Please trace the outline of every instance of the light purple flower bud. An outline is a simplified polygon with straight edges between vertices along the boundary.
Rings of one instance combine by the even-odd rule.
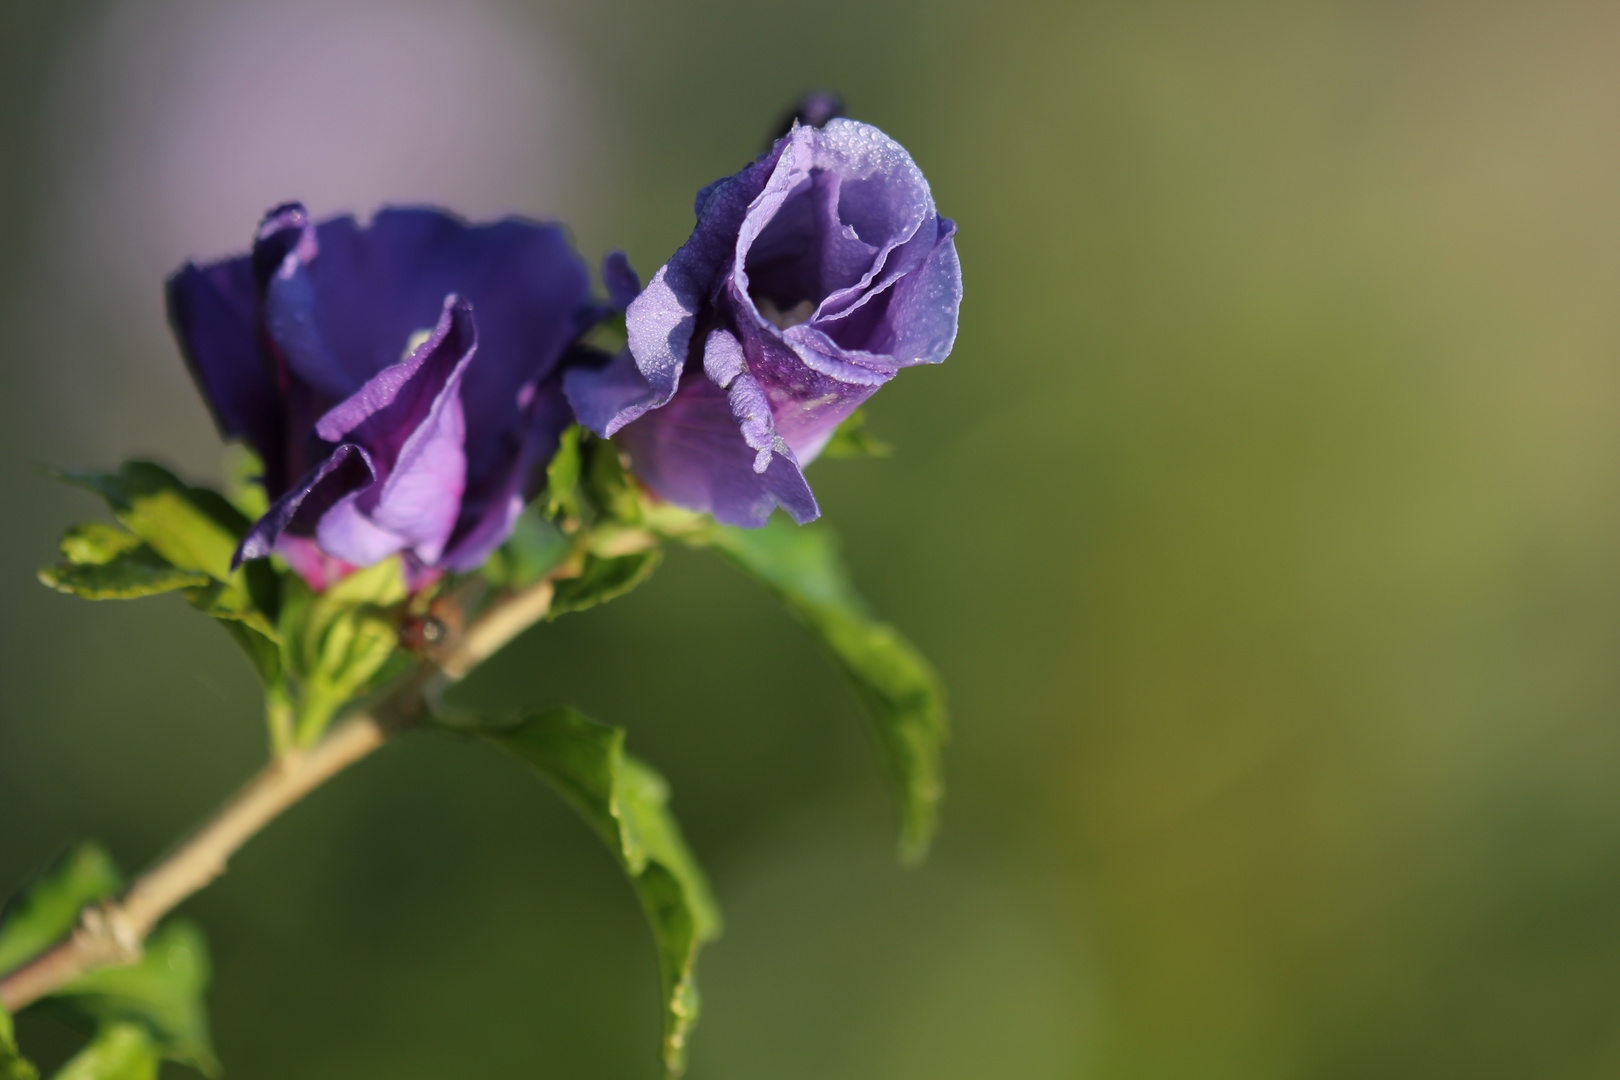
[[[938,215],[927,182],[905,149],[871,125],[834,118],[821,128],[797,125],[753,165],[700,191],[693,235],[627,307],[628,350],[604,365],[569,369],[563,385],[580,421],[602,436],[618,435],[637,472],[659,496],[733,525],[762,526],[777,505],[802,524],[820,514],[801,469],[819,454],[837,426],[903,367],[944,361],[955,340],[962,285],[953,222]]]
[[[280,551],[319,588],[337,567],[367,565],[403,552],[412,572],[473,569],[505,539],[522,508],[532,473],[553,454],[561,431],[572,419],[561,388],[561,364],[569,347],[602,313],[590,300],[588,274],[559,227],[511,219],[476,227],[435,209],[384,209],[364,228],[347,216],[314,225],[302,206],[290,203],[267,214],[251,254],[203,266],[187,264],[167,284],[171,320],[185,356],[225,438],[244,440],[262,457],[271,509],[250,530],[237,554],[239,561]]]

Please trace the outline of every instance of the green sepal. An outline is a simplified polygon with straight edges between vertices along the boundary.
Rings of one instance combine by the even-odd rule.
[[[120,892],[123,884],[122,876],[108,854],[95,843],[82,842],[60,857],[37,879],[9,901],[0,920],[0,973],[12,971],[65,936],[78,924],[83,908]]]
[[[667,806],[669,795],[667,784],[653,769],[623,753],[624,730],[592,721],[571,708],[561,707],[530,715],[514,726],[482,729],[480,735],[537,771],[595,830],[625,870],[647,916],[656,943],[664,1001],[663,1063],[669,1077],[679,1076],[684,1068],[686,1044],[700,1008],[694,970],[699,945],[718,936],[722,921],[706,880]]]
[[[550,520],[531,510],[519,516],[509,537],[486,561],[480,572],[494,587],[515,591],[523,589],[537,582],[566,559],[572,546],[568,537]]]
[[[279,630],[281,667],[286,679],[280,696],[272,696],[271,711],[282,705],[290,711],[295,742],[307,746],[320,736],[338,710],[365,691],[394,654],[399,642],[395,606],[406,598],[407,590],[400,561],[397,556],[351,574],[320,594],[314,593],[296,574],[285,577]]]
[[[90,1041],[53,1076],[51,1080],[157,1080],[161,1058],[157,1044],[146,1028],[135,1023],[113,1023],[101,1027]]]
[[[192,1066],[208,1076],[218,1076],[220,1068],[211,1044],[203,998],[211,973],[206,942],[199,928],[187,921],[175,920],[162,927],[146,939],[141,960],[131,965],[98,969],[79,976],[55,991],[40,1004],[49,1010],[68,1014],[68,1018],[90,1019],[102,1033],[117,1025],[137,1025],[144,1030],[156,1055]]]
[[[17,1044],[11,1015],[4,1007],[0,1005],[0,1080],[38,1080],[38,1069],[22,1056]]]
[[[566,525],[571,522],[577,524],[586,512],[580,484],[583,463],[581,441],[587,433],[582,426],[575,424],[564,430],[560,438],[558,447],[546,468],[546,486],[543,494],[545,517]]]
[[[917,649],[894,627],[871,617],[854,589],[838,555],[836,536],[826,525],[796,526],[779,516],[763,528],[748,530],[722,526],[692,536],[692,542],[709,544],[776,595],[786,608],[815,634],[845,674],[872,720],[899,803],[901,860],[911,864],[926,856],[943,790],[940,755],[948,730],[943,687],[937,674]]]
[[[587,553],[580,575],[557,581],[547,618],[552,620],[566,613],[581,611],[624,595],[646,580],[661,562],[662,553],[658,548],[605,558]]]
[[[867,419],[864,409],[857,409],[836,428],[832,436],[822,450],[819,456],[826,459],[845,459],[863,457],[890,457],[894,449],[892,445],[877,438],[866,429]]]
[[[640,523],[643,513],[643,490],[630,474],[616,445],[595,435],[577,424],[564,431],[556,454],[548,465],[543,507],[546,516],[558,523],[565,533],[573,534],[582,528],[590,529],[605,521],[628,525]]]

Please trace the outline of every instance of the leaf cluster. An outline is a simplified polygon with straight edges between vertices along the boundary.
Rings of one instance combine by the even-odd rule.
[[[186,484],[160,465],[131,460],[114,472],[64,471],[56,475],[105,499],[118,524],[95,520],[70,527],[59,545],[64,561],[39,571],[41,581],[54,589],[87,599],[130,599],[178,590],[192,607],[217,620],[244,651],[266,687],[267,713],[273,744],[280,751],[315,741],[339,709],[379,681],[398,644],[396,609],[407,593],[397,558],[353,574],[319,595],[273,560],[257,560],[232,568],[233,556],[251,522],[233,502],[211,489]]]
[[[761,530],[735,530],[657,500],[632,476],[619,447],[575,425],[563,434],[538,497],[477,575],[443,578],[412,591],[397,557],[354,572],[319,593],[274,559],[230,565],[249,523],[242,509],[262,510],[262,498],[245,482],[254,462],[238,453],[234,498],[187,484],[151,462],[129,462],[113,473],[60,473],[61,478],[103,496],[117,521],[76,524],[61,540],[63,561],[40,572],[41,581],[61,591],[89,599],[127,599],[174,591],[223,626],[241,646],[263,681],[273,745],[278,753],[314,744],[340,710],[422,659],[442,658],[433,645],[453,631],[437,623],[441,612],[458,623],[522,594],[539,597],[547,619],[591,608],[627,593],[651,577],[667,540],[712,550],[767,588],[811,632],[846,677],[870,719],[899,803],[901,857],[912,862],[925,854],[941,797],[940,752],[946,733],[944,695],[936,673],[898,630],[871,616],[839,558],[835,535],[824,524],[798,528],[779,518]],[[585,819],[624,869],[653,930],[663,990],[663,1064],[670,1077],[679,1075],[700,1005],[694,971],[699,947],[720,933],[719,908],[669,809],[669,788],[658,772],[624,752],[624,732],[560,706],[505,721],[441,714],[440,727],[483,739],[531,768]],[[208,978],[206,947],[196,929],[177,921],[155,933],[140,964],[82,975],[41,1004],[95,1030],[91,1043],[58,1075],[73,1080],[151,1078],[163,1057],[215,1070],[200,998]],[[99,849],[85,845],[12,903],[0,927],[0,972],[17,966],[71,930],[81,911],[122,887],[116,869]],[[839,429],[823,453],[830,457],[887,454],[856,413]],[[35,1080],[17,1051],[8,1018],[0,1013],[0,1080]]]
[[[55,1075],[55,1080],[130,1080],[155,1078],[162,1059],[185,1063],[214,1078],[220,1070],[211,1044],[203,998],[210,976],[208,950],[200,930],[185,920],[172,920],[148,938],[138,962],[84,973],[31,1006],[91,1034],[90,1042]],[[87,842],[68,852],[9,903],[0,919],[0,974],[18,968],[71,932],[89,910],[122,889],[122,877],[106,852]],[[0,1080],[36,1080],[38,1071],[21,1056],[14,1039],[11,1018],[0,1009]]]

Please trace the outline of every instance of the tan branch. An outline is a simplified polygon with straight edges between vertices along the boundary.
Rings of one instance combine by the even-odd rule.
[[[549,580],[495,601],[444,655],[416,670],[369,711],[349,715],[308,750],[292,750],[276,756],[206,823],[144,875],[120,898],[86,908],[73,934],[0,980],[0,1006],[13,1013],[92,969],[138,961],[144,939],[169,911],[224,872],[228,859],[270,821],[324,782],[375,750],[396,733],[419,722],[437,685],[461,678],[547,613],[554,592]]]

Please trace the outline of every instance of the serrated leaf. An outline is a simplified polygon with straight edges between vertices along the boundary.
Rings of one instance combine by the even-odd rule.
[[[936,673],[915,647],[892,626],[869,617],[839,558],[835,536],[825,525],[796,526],[779,516],[762,529],[715,528],[700,538],[773,592],[796,617],[814,632],[850,681],[874,725],[899,802],[901,856],[907,862],[919,861],[927,852],[943,790],[940,756],[947,729],[943,687]]]
[[[832,436],[821,452],[820,457],[828,459],[845,459],[863,457],[887,457],[893,454],[893,446],[877,438],[866,429],[867,419],[864,409],[857,409],[836,428]]]
[[[85,842],[76,846],[57,860],[36,880],[9,902],[0,918],[0,973],[11,971],[68,934],[78,923],[83,908],[117,893],[122,887],[122,878],[116,866],[104,850],[94,843]]]
[[[661,550],[654,549],[613,557],[586,556],[581,573],[576,577],[558,580],[547,619],[554,619],[563,614],[583,610],[616,598],[632,590],[647,579],[661,562]]]
[[[42,583],[58,591],[90,600],[131,599],[214,584],[206,574],[176,568],[137,538],[131,536],[138,546],[101,562],[77,563],[70,562],[42,569],[36,574]]]
[[[0,1080],[38,1080],[38,1070],[22,1056],[17,1045],[11,1015],[4,1007],[0,1005]]]
[[[128,599],[182,588],[193,607],[223,622],[269,686],[278,669],[266,663],[272,645],[280,639],[275,624],[280,605],[280,577],[266,562],[252,562],[233,572],[229,564],[249,520],[217,491],[187,485],[155,463],[128,461],[116,473],[62,472],[60,478],[102,495],[128,533],[100,522],[77,526],[65,536],[61,546],[72,564],[41,570],[39,579],[53,588],[91,599]]]
[[[270,618],[243,588],[204,578],[202,584],[186,592],[186,600],[197,610],[216,619],[243,624],[274,643],[280,640],[280,632]]]
[[[193,1066],[208,1076],[218,1075],[219,1066],[211,1045],[203,998],[210,976],[209,954],[202,932],[188,921],[176,920],[160,928],[146,940],[141,960],[133,965],[103,968],[78,976],[45,999],[54,1006],[94,1020],[98,1026],[133,1024],[144,1028],[160,1056]]]
[[[683,1072],[686,1045],[700,1008],[693,970],[699,945],[719,935],[720,917],[704,877],[668,808],[668,786],[654,770],[623,753],[624,730],[593,722],[571,708],[554,708],[528,717],[515,726],[481,732],[485,738],[537,771],[596,831],[626,870],[651,926],[657,948],[664,1000],[663,1064],[670,1077]]]
[[[53,1076],[52,1080],[157,1080],[160,1058],[158,1047],[145,1027],[132,1023],[113,1023],[101,1027],[90,1041]]]
[[[173,565],[183,570],[202,572],[224,583],[232,578],[230,563],[237,545],[248,526],[246,518],[217,492],[188,486],[163,467],[149,462],[133,461],[124,463],[117,473],[69,470],[58,474],[65,480],[102,495],[120,522]]]

